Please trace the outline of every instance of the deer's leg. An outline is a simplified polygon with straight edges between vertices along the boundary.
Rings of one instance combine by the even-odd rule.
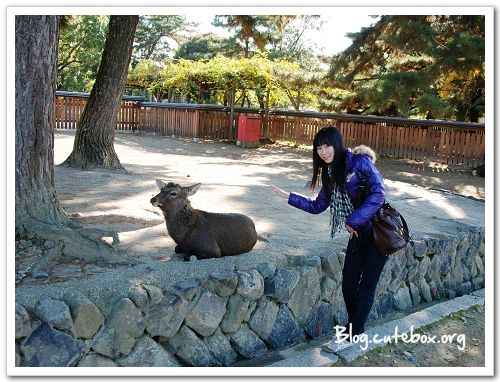
[[[199,259],[213,258],[217,258],[221,257],[221,252],[219,247],[216,241],[209,241],[201,240],[198,242],[194,242],[191,247],[192,251],[191,255],[195,255]]]

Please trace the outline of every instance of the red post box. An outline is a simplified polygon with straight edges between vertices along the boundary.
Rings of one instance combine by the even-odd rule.
[[[260,116],[254,116],[240,115],[238,118],[238,137],[237,144],[243,147],[258,147],[260,138],[261,130],[261,120]]]

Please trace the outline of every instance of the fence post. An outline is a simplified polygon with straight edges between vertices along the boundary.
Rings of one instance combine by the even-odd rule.
[[[295,140],[297,144],[300,140],[301,132],[302,118],[300,117],[296,117],[295,124]]]
[[[235,90],[234,85],[231,89],[230,102],[230,112],[229,131],[229,140],[232,141],[233,139],[234,119],[234,104]]]
[[[197,141],[199,140],[200,132],[200,111],[199,109],[195,109],[194,116],[194,120],[193,141]]]

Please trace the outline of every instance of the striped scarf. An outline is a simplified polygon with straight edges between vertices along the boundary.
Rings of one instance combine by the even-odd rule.
[[[345,224],[347,217],[355,210],[348,195],[345,190],[342,192],[339,185],[336,184],[332,192],[330,204],[330,215],[331,237],[332,239],[334,237],[335,233],[340,232],[345,228]],[[332,174],[331,166],[328,166],[328,172],[331,178]]]

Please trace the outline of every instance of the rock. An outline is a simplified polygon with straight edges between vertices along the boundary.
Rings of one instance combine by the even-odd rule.
[[[188,309],[188,301],[177,294],[167,291],[162,298],[150,306],[149,311],[146,330],[152,336],[161,336],[169,338],[174,336],[181,326],[186,316]]]
[[[75,366],[81,357],[85,346],[83,342],[75,339],[71,336],[63,332],[50,328],[49,324],[41,323],[21,345],[21,350],[24,355],[24,362],[23,366],[30,367],[70,367]]]
[[[197,294],[201,287],[201,280],[198,278],[192,278],[187,280],[186,280],[177,284],[173,287],[176,292],[181,296],[188,301],[191,301],[196,294]]]
[[[140,285],[134,285],[129,288],[128,295],[127,297],[144,313],[149,303],[149,299],[148,292]]]
[[[92,354],[85,355],[80,361],[77,366],[78,367],[117,367],[116,363],[111,360],[112,359],[107,358],[95,353],[90,353]]]
[[[438,286],[435,280],[431,280],[429,283],[429,286],[432,297],[435,300],[439,300],[441,297],[438,287]]]
[[[447,279],[447,283],[450,288],[455,288],[457,284],[458,284],[462,283],[464,279],[464,275],[461,271],[460,265],[454,267],[449,274]]]
[[[341,260],[338,254],[334,252],[328,254],[320,255],[322,269],[325,274],[334,281],[335,284],[339,284],[342,279],[342,267]],[[345,259],[345,253],[344,256]]]
[[[265,341],[276,349],[282,349],[296,344],[305,340],[305,336],[303,332],[299,327],[290,310],[286,305],[282,305],[279,310],[278,314],[270,334]]]
[[[452,267],[454,264],[454,253],[447,252],[442,255],[442,256],[439,269],[439,273],[442,277],[446,275],[451,271]]]
[[[394,301],[394,297],[392,293],[386,293],[381,296],[376,304],[376,308],[380,316],[383,316],[392,313],[396,310],[395,302]]]
[[[459,265],[460,269],[460,273],[461,272],[463,276],[463,280],[466,281],[470,281],[472,278],[472,276],[469,270],[465,265],[466,264],[460,263]]]
[[[76,335],[80,338],[89,339],[95,335],[104,322],[104,317],[100,310],[86,297],[78,291],[66,291],[63,297],[65,301],[68,305],[72,316]]]
[[[262,263],[258,264],[257,269],[264,279],[265,279],[271,276],[275,273],[276,269],[276,267],[275,265],[271,263],[265,262],[266,263]]]
[[[430,258],[428,256],[424,256],[420,262],[419,260],[418,272],[417,270],[418,277],[419,279],[423,279],[426,274],[431,262]]]
[[[412,240],[413,245],[414,249],[414,256],[418,258],[422,258],[427,255],[427,244],[425,241],[419,240]]]
[[[413,283],[411,281],[409,284],[410,293],[411,297],[412,305],[417,305],[420,303],[421,299],[418,287]]]
[[[47,273],[42,271],[37,271],[31,276],[34,278],[38,280],[39,279],[48,279],[48,277],[49,277]]]
[[[408,270],[407,279],[409,281],[414,281],[418,276],[419,261],[414,258],[413,257],[411,262],[410,260],[407,268]]]
[[[250,319],[248,323],[251,329],[261,338],[265,340],[268,338],[271,333],[278,314],[279,308],[277,304],[273,301],[265,297],[263,297],[257,302],[257,306]]]
[[[404,284],[408,274],[408,269],[406,268],[401,268],[403,269],[398,269],[395,273],[393,270],[393,278],[387,289],[392,293],[394,293],[400,289]]]
[[[445,292],[446,298],[451,299],[453,299],[457,297],[457,293],[456,293],[455,289],[447,288],[449,289],[445,289]]]
[[[210,274],[203,282],[203,287],[204,287],[214,292],[221,297],[227,297],[233,294],[238,284],[238,276],[234,272],[224,271],[219,272]]]
[[[400,311],[404,311],[412,306],[412,302],[410,294],[408,287],[405,285],[403,285],[394,296],[394,301],[396,309]]]
[[[163,292],[162,289],[153,285],[149,285],[143,284],[142,287],[146,290],[148,295],[149,303],[151,305],[155,303],[160,300],[163,296]]]
[[[264,291],[264,279],[256,269],[252,269],[247,271],[237,271],[238,278],[238,282],[237,293],[238,293],[248,299],[253,300],[258,300],[263,295]]]
[[[316,339],[327,335],[333,333],[334,329],[333,313],[332,306],[326,303],[320,302],[312,311],[308,318],[304,327],[305,332],[314,339]]]
[[[264,295],[272,298],[281,303],[286,303],[297,284],[300,278],[300,274],[296,271],[283,268],[278,268],[272,276],[265,280],[264,287]]]
[[[221,366],[221,364],[210,352],[204,342],[199,339],[194,332],[185,325],[183,325],[176,334],[176,335],[169,340],[169,343],[172,347],[175,355],[180,358],[189,365],[194,366],[200,366],[204,367],[209,366]]]
[[[335,289],[335,285],[334,281],[330,278],[325,276],[321,278],[320,284],[321,294],[321,299],[326,302],[330,302],[334,291]]]
[[[346,308],[340,286],[335,291],[333,295],[332,294],[331,305],[333,310],[333,314],[335,322],[340,325],[344,325],[348,322],[348,317]]]
[[[24,307],[16,302],[15,305],[15,340],[25,337],[29,335],[31,331],[31,325],[29,316],[27,312]]]
[[[185,321],[186,325],[201,335],[206,337],[211,335],[215,332],[225,313],[226,300],[223,299],[214,293],[208,290],[204,290],[200,297],[196,302],[194,306],[187,315]]]
[[[114,305],[110,314],[107,318],[104,326],[94,339],[93,348],[95,352],[111,358],[117,358],[123,356],[128,355],[134,346],[136,338],[142,336],[145,328],[145,321],[142,313],[129,298],[123,298]]]
[[[218,328],[212,336],[206,337],[203,341],[209,350],[216,359],[224,366],[228,366],[236,362],[237,358],[237,354],[232,348],[229,341],[219,328]]]
[[[431,302],[432,300],[432,296],[430,288],[426,281],[422,278],[419,282],[418,287],[421,297],[423,298],[425,302]]]
[[[227,303],[226,307],[226,311],[220,324],[220,328],[221,328],[223,332],[228,333],[236,332],[244,320],[247,314],[250,305],[250,301],[244,298],[240,294],[235,294],[230,297]]]
[[[248,322],[250,320],[251,316],[257,307],[257,302],[252,300],[252,301],[249,302],[249,307],[244,319],[244,322]]]
[[[472,283],[469,281],[466,282],[459,285],[458,286],[456,291],[458,296],[461,296],[470,293],[472,290]]]
[[[476,266],[478,270],[479,275],[484,275],[485,271],[483,263],[480,257],[479,256],[475,256],[475,258],[474,258]]]
[[[237,332],[232,335],[230,340],[233,345],[234,349],[245,358],[254,358],[262,356],[268,350],[265,344],[254,332],[249,329],[247,325],[243,324]]]
[[[478,276],[472,279],[472,288],[474,291],[483,288],[484,284],[484,276]]]
[[[426,280],[431,281],[438,279],[440,276],[440,271],[441,261],[443,256],[439,253],[435,253],[432,257],[431,262],[428,269],[426,274],[425,277]]]
[[[127,356],[117,359],[116,362],[123,367],[178,367],[179,364],[173,355],[172,355],[156,342],[148,336],[143,336],[138,339],[134,348]]]
[[[59,329],[66,330],[70,330],[73,326],[73,322],[69,308],[63,301],[55,299],[51,297],[45,297],[37,303],[35,307],[35,312],[38,317],[42,320],[46,322],[52,327]]]
[[[396,293],[404,283],[408,274],[408,270],[406,267],[406,257],[397,253],[391,256],[390,256],[385,266],[389,265],[391,269],[391,275],[392,279],[387,288],[391,293]]]
[[[313,308],[319,300],[321,291],[320,288],[320,278],[315,268],[305,267],[300,267],[299,270],[300,274],[300,278],[289,299],[287,305],[297,319],[300,324],[304,323]]]
[[[346,249],[348,248],[344,248],[343,251],[337,253],[337,256],[340,264],[340,268],[343,269],[345,261],[346,253]]]

